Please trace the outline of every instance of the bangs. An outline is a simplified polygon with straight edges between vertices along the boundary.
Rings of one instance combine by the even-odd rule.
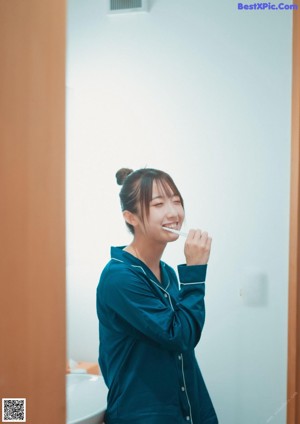
[[[152,181],[157,183],[157,187],[160,195],[164,196],[164,195],[169,198],[174,196],[178,196],[183,207],[183,200],[179,191],[172,179],[167,177],[168,178],[154,179],[154,181]],[[149,202],[150,203],[152,199],[153,193],[152,191],[151,194],[151,198]]]

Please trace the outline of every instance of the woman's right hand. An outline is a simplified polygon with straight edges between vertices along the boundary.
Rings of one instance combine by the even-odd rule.
[[[185,244],[184,248],[184,252],[186,259],[186,265],[202,265],[207,264],[210,254],[212,239],[213,238],[209,237],[207,232],[203,232],[198,229],[191,229],[188,234]]]

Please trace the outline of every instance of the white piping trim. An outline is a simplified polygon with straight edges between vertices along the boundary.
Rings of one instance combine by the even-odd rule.
[[[165,289],[160,285],[159,285],[153,280],[151,279],[149,280],[156,284],[159,288],[166,292],[166,290],[169,286],[170,284],[170,280],[168,277],[168,284],[166,288]],[[145,275],[147,275],[146,271],[144,270],[142,266],[132,265],[132,264],[130,265],[137,268],[141,268]],[[169,295],[168,291],[167,294]]]
[[[167,290],[170,284],[170,279],[168,277],[168,284],[165,289],[166,290]]]
[[[171,307],[174,313],[174,310],[171,299],[170,295],[167,291],[166,289],[165,289],[154,281],[154,280],[151,279],[149,280],[155,284],[168,295],[168,297]],[[132,267],[141,268],[145,275],[147,276],[147,274],[145,270],[144,270],[142,266],[134,265],[130,264]],[[112,257],[111,259],[113,259],[120,262],[124,263],[125,262],[118,259]],[[167,289],[170,283],[170,279],[169,278],[169,282],[167,287],[166,287]]]
[[[184,371],[183,364],[184,366],[183,361],[183,356],[181,352],[181,361],[182,369],[183,379],[185,390],[186,395],[189,406],[191,422],[191,424],[193,424],[193,419],[192,414],[191,407],[189,399],[187,390],[186,385]]]
[[[138,268],[141,268],[145,275],[147,275],[144,269],[140,266],[130,264],[130,266]],[[113,257],[111,259],[115,260],[119,262],[124,263],[124,261],[117,259]]]
[[[145,275],[147,275],[145,271],[142,266],[133,265],[131,264],[132,267],[141,268]]]
[[[122,263],[124,263],[124,261],[117,259],[113,257],[110,259],[118,261]]]
[[[151,278],[150,281],[154,283],[156,285],[163,291],[168,295],[168,300],[169,298],[170,305],[174,313],[174,310],[171,299],[170,294],[162,287],[153,280]]]
[[[168,279],[168,283],[165,289],[166,290],[167,290],[170,284],[170,279],[167,273],[168,272],[166,272]],[[160,262],[162,263],[162,267],[165,268],[165,264],[166,266],[165,262]]]

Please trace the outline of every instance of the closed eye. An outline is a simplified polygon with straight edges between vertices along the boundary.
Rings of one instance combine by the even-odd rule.
[[[181,201],[179,197],[178,196],[174,196],[173,198],[173,202],[176,204],[181,204]]]

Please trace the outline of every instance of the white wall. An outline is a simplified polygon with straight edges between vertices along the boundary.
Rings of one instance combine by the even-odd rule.
[[[95,306],[95,292],[101,270],[109,258],[110,245],[126,245],[131,239],[123,223],[114,173],[124,165],[135,169],[146,166],[160,168],[172,175],[184,197],[187,215],[186,226],[209,230],[213,238],[212,252],[208,269],[206,298],[207,318],[202,338],[197,348],[197,356],[221,424],[285,423],[286,397],[289,185],[291,53],[291,13],[275,11],[238,11],[236,2],[189,0],[152,0],[150,13],[106,16],[106,0],[70,0],[68,7],[67,110],[67,268],[68,290],[68,355],[74,359],[96,361],[98,350],[98,333]],[[168,247],[163,259],[174,266],[183,262],[183,239]],[[247,283],[265,291],[265,299],[260,306],[251,305],[251,297],[245,297]]]

